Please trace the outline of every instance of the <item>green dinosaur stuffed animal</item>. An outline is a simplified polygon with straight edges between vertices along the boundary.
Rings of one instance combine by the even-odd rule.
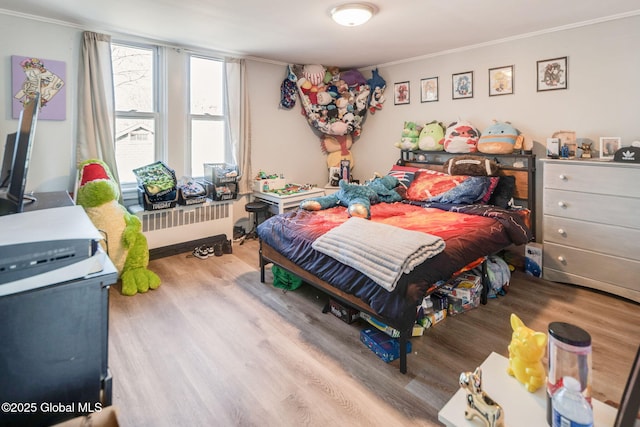
[[[133,295],[146,292],[150,289],[156,289],[160,284],[160,278],[153,272],[147,269],[149,258],[148,244],[146,238],[141,231],[141,221],[134,215],[129,213],[123,206],[118,203],[119,195],[119,188],[105,162],[95,159],[82,162],[78,167],[79,171],[79,185],[76,196],[76,202],[84,208],[87,214],[97,228],[106,234],[106,240],[102,244],[119,273],[122,284],[122,295]]]
[[[387,174],[386,176],[374,178],[370,183],[363,185],[349,183],[341,179],[339,183],[340,190],[330,195],[306,199],[301,202],[300,207],[305,210],[314,211],[326,209],[337,206],[346,206],[349,216],[359,217],[369,219],[371,205],[376,203],[383,202],[391,203],[403,200],[400,194],[395,190],[399,183],[397,178]]]

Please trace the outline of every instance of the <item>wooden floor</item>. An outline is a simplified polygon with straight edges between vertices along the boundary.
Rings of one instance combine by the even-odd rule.
[[[308,286],[286,293],[271,286],[270,271],[265,285],[259,282],[257,241],[233,246],[233,254],[203,260],[177,255],[152,261],[149,268],[158,273],[163,283],[159,289],[131,297],[121,296],[118,284],[110,289],[109,365],[114,378],[113,399],[122,427],[162,426],[438,426],[437,412],[458,389],[457,380],[460,372],[475,368],[493,351],[506,356],[511,334],[509,316],[514,311],[533,329],[545,331],[550,321],[564,321],[580,325],[593,336],[593,397],[603,401],[619,401],[640,337],[640,305],[582,288],[550,283],[515,272],[507,295],[467,313],[447,318],[427,331],[424,336],[412,339],[413,351],[408,357],[408,374],[399,373],[397,361],[386,365],[358,340],[363,324],[348,325],[321,310],[327,298]]]

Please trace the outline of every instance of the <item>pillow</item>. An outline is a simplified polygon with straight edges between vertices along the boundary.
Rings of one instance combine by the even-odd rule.
[[[416,172],[420,170],[419,168],[415,167],[396,165],[395,164],[387,174],[396,177],[399,181],[401,186],[407,190],[414,179]]]
[[[473,155],[463,155],[447,159],[444,164],[444,171],[451,175],[493,176],[497,175],[499,170],[499,165],[494,161],[486,157]]]
[[[488,204],[500,180],[500,177],[494,176],[496,177],[490,177],[490,183],[488,188],[486,192],[482,197],[479,202],[483,204]]]
[[[513,196],[515,189],[515,177],[507,175],[508,176],[501,176],[498,183],[489,200],[488,203],[496,206],[501,207],[506,209],[510,206],[510,202]]]
[[[410,185],[406,193],[406,198],[413,201],[452,203],[471,204],[480,200],[486,193],[490,185],[490,177],[450,175],[435,171],[427,170],[421,170],[415,174],[414,180]]]

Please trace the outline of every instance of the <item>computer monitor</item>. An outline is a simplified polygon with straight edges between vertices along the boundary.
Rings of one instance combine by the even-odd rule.
[[[17,133],[12,133],[7,135],[4,152],[2,167],[0,171],[0,188],[6,188],[8,185],[11,176],[11,172],[13,160],[15,143],[17,135]]]
[[[17,134],[15,140],[13,157],[8,187],[5,199],[0,199],[0,215],[22,212],[24,202],[27,173],[35,132],[39,109],[40,99],[40,94],[36,93],[35,97],[25,105],[20,115]]]

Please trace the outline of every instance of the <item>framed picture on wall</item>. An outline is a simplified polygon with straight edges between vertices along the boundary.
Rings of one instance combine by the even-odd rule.
[[[438,101],[438,97],[439,93],[438,89],[438,77],[433,77],[429,78],[421,79],[421,103]]]
[[[537,91],[543,91],[567,89],[568,85],[568,64],[567,57],[562,57],[538,61],[537,62]]]
[[[495,96],[513,94],[514,92],[514,65],[506,66],[489,69],[489,96]]]
[[[600,137],[599,151],[601,159],[613,159],[616,151],[622,147],[621,137]]]
[[[410,104],[410,84],[408,80],[404,82],[399,82],[394,84],[394,105]]]
[[[473,71],[468,72],[460,73],[452,75],[452,99],[473,98]]]

